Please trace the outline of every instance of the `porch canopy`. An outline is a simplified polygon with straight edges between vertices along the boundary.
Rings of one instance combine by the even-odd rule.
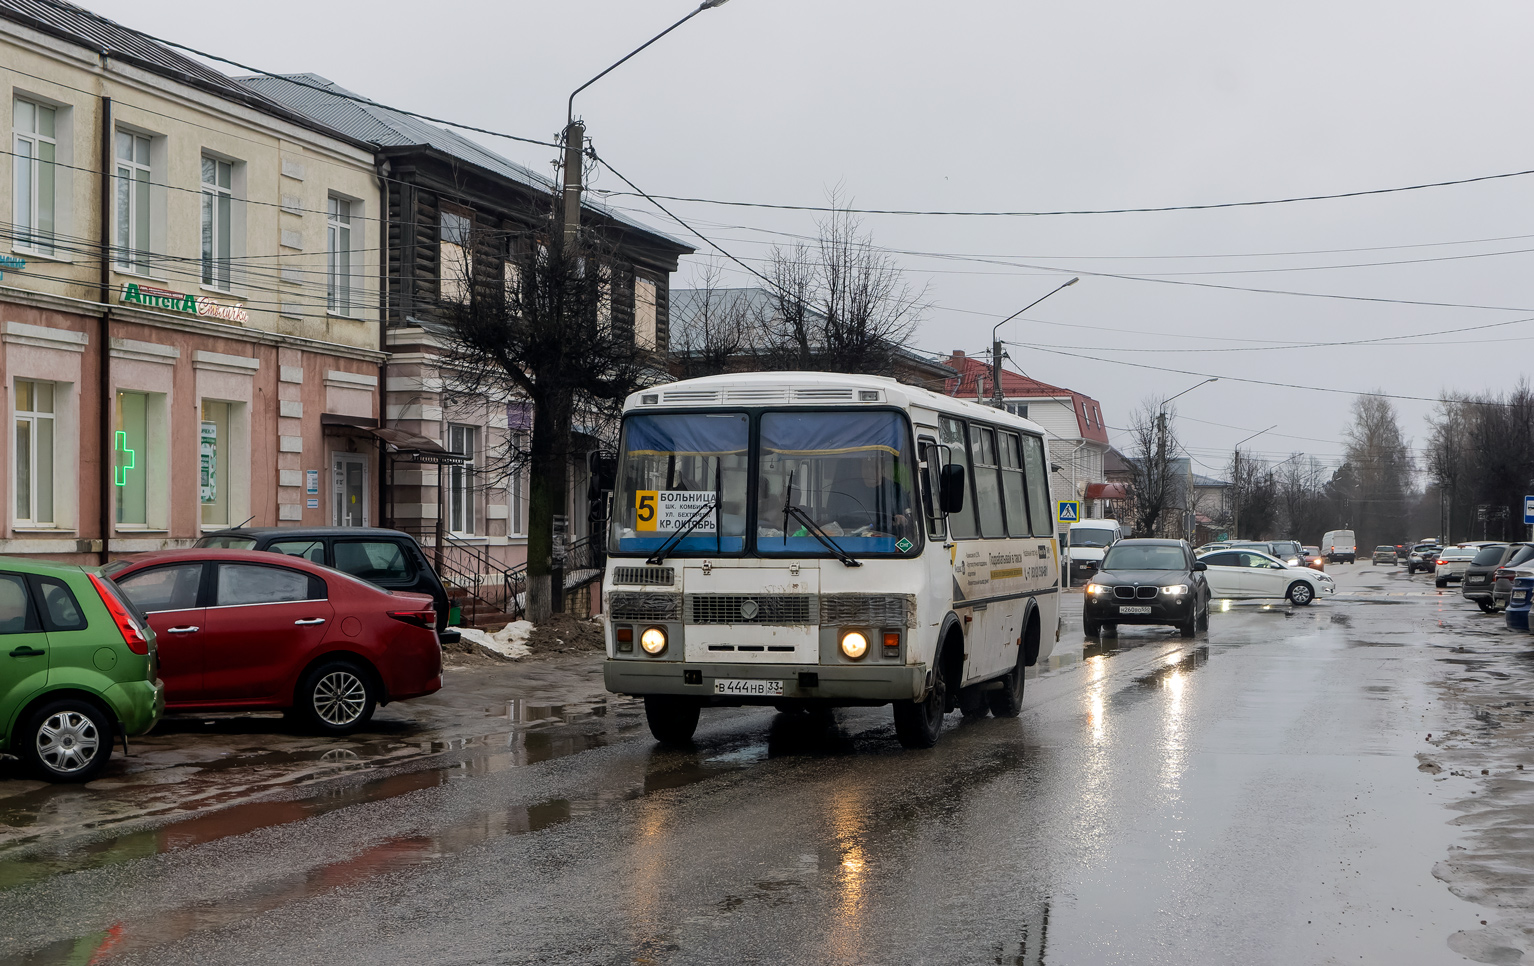
[[[377,420],[370,417],[350,416],[326,413],[321,415],[321,423],[327,432],[338,430],[354,432],[374,438],[379,442],[383,450],[391,459],[417,463],[448,464],[468,462],[472,457],[447,450],[439,443],[426,437],[398,429],[377,426]]]

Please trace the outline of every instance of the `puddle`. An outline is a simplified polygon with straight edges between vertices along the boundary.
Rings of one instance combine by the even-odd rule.
[[[755,744],[713,754],[653,751],[643,780],[620,789],[603,790],[586,797],[550,799],[529,805],[479,812],[437,834],[397,836],[384,840],[354,856],[262,885],[256,891],[210,905],[195,905],[159,910],[142,920],[115,924],[106,930],[52,943],[14,961],[35,966],[100,963],[129,952],[141,952],[258,916],[280,906],[342,888],[353,887],[381,875],[412,869],[465,851],[489,841],[546,830],[644,796],[686,786],[748,768],[769,758],[768,746]],[[437,783],[448,769],[433,771]]]

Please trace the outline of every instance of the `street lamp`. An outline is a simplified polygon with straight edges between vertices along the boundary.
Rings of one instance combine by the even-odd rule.
[[[1239,446],[1278,427],[1277,423],[1237,442],[1233,448],[1233,474],[1232,486],[1234,502],[1231,539],[1239,539],[1239,515],[1241,495],[1240,474],[1240,457]]]
[[[1079,281],[1079,277],[1074,277],[997,323],[993,328],[992,343],[992,404],[995,409],[1003,407],[1002,376],[1002,348],[998,336],[1000,326],[1022,314],[1049,297]]]
[[[1210,377],[1162,401],[1159,407],[1157,417],[1157,426],[1158,440],[1156,462],[1156,470],[1164,475],[1167,471],[1166,452],[1167,435],[1166,426],[1167,415],[1166,410],[1167,404],[1179,397],[1207,384],[1219,381],[1219,377]],[[1189,465],[1190,491],[1192,470],[1190,457]]]
[[[578,87],[570,94],[567,104],[567,125],[565,129],[565,166],[563,192],[564,220],[564,239],[568,248],[573,241],[579,225],[583,150],[585,126],[573,118],[573,101],[577,95],[639,53],[705,10],[721,6],[729,0],[704,0],[697,8]]]

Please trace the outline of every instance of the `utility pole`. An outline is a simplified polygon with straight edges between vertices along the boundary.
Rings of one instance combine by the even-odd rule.
[[[579,230],[582,187],[584,140],[585,129],[583,123],[572,119],[567,124],[565,131],[562,225],[562,235],[564,247],[567,252],[574,251]]]

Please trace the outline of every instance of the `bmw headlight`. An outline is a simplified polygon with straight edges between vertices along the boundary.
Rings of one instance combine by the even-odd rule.
[[[1096,596],[1106,593],[1110,590],[1110,586],[1097,583],[1089,583],[1085,589],[1086,593]]]
[[[1184,584],[1164,586],[1160,590],[1164,595],[1174,596],[1180,596],[1189,593],[1189,586]]]

